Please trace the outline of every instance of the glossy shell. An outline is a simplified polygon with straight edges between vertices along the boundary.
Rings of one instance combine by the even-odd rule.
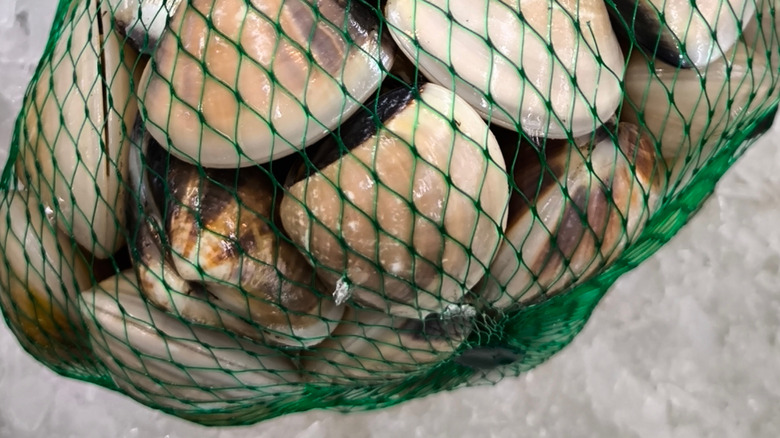
[[[140,250],[140,262],[137,266],[143,289],[157,305],[167,310],[176,311],[185,319],[220,326],[248,336],[282,344],[302,347],[318,343],[334,329],[344,310],[329,297],[317,291],[322,289],[311,268],[292,245],[279,238],[272,217],[275,194],[270,178],[260,169],[251,168],[234,171],[203,170],[170,156],[146,133],[144,151],[152,175],[166,175],[165,181],[152,177],[144,195],[149,203],[145,206],[147,218],[164,230],[164,236],[159,235],[155,226],[144,225],[135,244]],[[151,272],[170,276],[175,290],[184,294],[174,298]],[[186,300],[184,314],[175,302],[179,300]]]
[[[108,0],[117,29],[128,38],[129,43],[138,51],[145,54],[153,53],[162,34],[166,29],[168,20],[175,12],[183,0]]]
[[[579,136],[593,131],[615,113],[621,98],[621,83],[624,60],[618,41],[612,30],[607,9],[601,0],[569,0],[552,2],[545,0],[389,0],[385,8],[389,31],[401,50],[416,63],[428,79],[454,90],[474,107],[491,123],[510,129],[521,130],[531,136],[565,138],[569,132],[574,136]],[[575,22],[584,28],[576,29]]]
[[[661,152],[671,172],[670,183],[674,192],[685,186],[695,171],[705,165],[725,139],[723,134],[733,134],[772,104],[780,94],[780,65],[778,52],[768,50],[766,38],[772,34],[772,27],[777,25],[769,13],[770,2],[766,0],[763,23],[753,20],[746,28],[743,41],[739,41],[727,55],[702,69],[680,69],[657,62],[651,68],[643,55],[635,54],[630,60],[625,81],[626,91],[623,120],[641,125],[652,138],[660,143]]]
[[[431,312],[438,313],[451,304],[457,304],[465,292],[481,278],[497,250],[508,201],[508,180],[503,159],[495,139],[477,113],[464,101],[439,85],[425,84],[417,98],[406,88],[382,96],[378,105],[382,128],[377,132],[373,114],[361,112],[340,128],[342,139],[349,152],[340,150],[335,140],[323,143],[309,154],[318,171],[302,166],[292,173],[280,210],[284,228],[293,241],[308,254],[319,275],[332,289],[338,300],[352,299],[363,304],[395,315],[421,319]]]
[[[755,13],[757,0],[698,0],[694,2],[687,0],[616,0],[614,4],[618,15],[629,24],[633,23],[632,36],[648,54],[668,64],[685,68],[702,68],[711,62],[720,58],[731,49]]]
[[[45,58],[35,85],[26,97],[23,110],[25,117],[19,133],[20,158],[17,162],[17,173],[25,186],[47,206],[57,212],[56,223],[66,234],[73,235],[79,244],[98,258],[108,258],[124,243],[124,182],[127,178],[127,137],[137,113],[137,103],[130,86],[134,72],[136,55],[132,49],[123,46],[117,33],[111,30],[108,14],[97,8],[95,1],[75,2],[71,12],[75,16],[65,27],[50,56]]]
[[[82,361],[88,352],[82,342],[83,328],[77,309],[76,294],[83,288],[90,287],[90,276],[86,265],[72,242],[59,232],[45,215],[41,213],[42,207],[25,191],[9,191],[0,205],[0,250],[5,260],[0,265],[0,304],[11,329],[25,349],[39,359],[51,366],[60,367]]]
[[[302,0],[192,0],[178,9],[169,27],[174,31],[164,33],[152,61],[144,72],[140,94],[144,108],[148,113],[147,128],[154,138],[180,159],[206,167],[235,168],[277,159],[301,150],[324,136],[354,112],[378,87],[391,65],[392,45],[388,39],[380,39],[377,15],[358,3],[352,1],[349,14],[340,0],[317,0],[315,4]]]
[[[399,379],[436,365],[450,357],[467,336],[471,329],[468,320],[463,318],[443,319],[437,316],[422,320],[393,317],[378,311],[349,307],[345,313],[344,319],[328,340],[304,354],[303,359],[305,377],[309,383],[334,383],[344,385],[355,385]]]
[[[562,141],[547,141],[541,148],[524,142],[508,141],[502,144],[508,160],[515,161],[514,179],[517,189],[512,195],[505,239],[482,284],[475,289],[481,301],[496,309],[534,303],[563,292],[573,285],[583,282],[617,259],[629,244],[637,239],[649,219],[659,206],[664,193],[666,172],[662,162],[656,157],[654,143],[646,136],[640,136],[636,126],[624,122],[617,127],[609,122],[592,136],[576,139],[575,145]]]
[[[257,344],[217,331],[191,325],[155,308],[144,301],[139,292],[134,272],[128,271],[104,281],[91,290],[82,293],[81,311],[87,324],[89,340],[95,353],[104,363],[113,381],[129,395],[146,405],[183,410],[224,409],[246,403],[258,404],[272,400],[274,394],[295,390],[293,384],[300,380],[299,372],[287,356]]]

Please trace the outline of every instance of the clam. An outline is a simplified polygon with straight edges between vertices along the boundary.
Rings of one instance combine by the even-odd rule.
[[[142,79],[140,94],[148,130],[155,139],[177,157],[188,162],[215,168],[238,168],[277,159],[298,151],[322,138],[355,111],[378,87],[392,63],[392,41],[382,38],[378,18],[365,4],[340,0],[215,0],[192,0],[178,8],[162,37]]]
[[[622,115],[623,120],[641,125],[660,146],[661,153],[666,161],[671,173],[669,181],[673,188],[685,187],[692,175],[706,163],[728,137],[756,119],[760,113],[775,103],[780,92],[778,52],[767,48],[772,46],[773,27],[777,25],[769,9],[773,2],[766,1],[763,5],[762,21],[754,20],[748,25],[743,36],[727,55],[701,69],[681,69],[658,62],[648,64],[645,57],[636,52],[629,61],[625,83],[626,92]]]
[[[82,342],[83,328],[78,312],[75,297],[79,290],[90,286],[90,274],[76,246],[51,224],[47,215],[50,210],[45,210],[27,191],[8,191],[0,205],[0,250],[5,261],[0,264],[0,304],[9,326],[23,346],[38,359],[52,366],[60,367],[64,364],[78,362],[88,351]]]
[[[311,267],[293,245],[281,238],[273,223],[276,195],[272,180],[260,168],[246,168],[239,170],[205,170],[172,157],[146,133],[141,147],[148,162],[150,178],[143,177],[139,192],[144,192],[146,213],[154,225],[142,224],[136,242],[141,262],[137,264],[143,290],[155,304],[166,310],[174,310],[185,319],[219,326],[250,337],[292,346],[308,346],[320,342],[334,329],[344,310],[330,298],[318,292],[322,287]],[[142,173],[135,154],[132,162],[133,178]],[[169,293],[161,278],[176,291]],[[178,301],[186,301],[181,308]]]
[[[720,58],[731,49],[756,11],[756,0],[700,0],[695,2],[688,0],[616,0],[614,4],[616,16],[622,18],[628,26],[627,29],[636,41],[647,53],[664,62],[677,67],[688,68],[702,68],[711,62]]]
[[[471,329],[468,319],[463,317],[447,318],[432,314],[424,320],[395,317],[373,310],[348,307],[341,323],[331,336],[321,344],[303,354],[302,361],[305,377],[309,383],[363,384],[369,382],[384,382],[394,379],[401,379],[409,375],[432,367],[449,358],[467,337]]]
[[[542,0],[389,0],[384,8],[390,34],[404,53],[417,64],[428,79],[454,90],[493,124],[515,130],[521,130],[530,136],[557,138],[583,135],[593,131],[614,114],[621,100],[620,82],[623,76],[624,60],[618,41],[612,30],[607,9],[601,0],[565,0],[553,2]]]
[[[169,17],[173,15],[183,0],[109,0],[114,20],[119,31],[126,35],[131,45],[140,52],[146,54],[152,54],[166,27]]]
[[[259,404],[273,400],[276,394],[292,391],[300,380],[300,374],[289,357],[266,347],[211,329],[188,324],[147,304],[139,292],[139,286],[132,271],[125,271],[82,293],[80,310],[87,325],[88,337],[95,355],[101,359],[115,384],[136,400],[156,407],[183,410],[222,409],[244,404]]]
[[[26,187],[44,204],[56,212],[57,225],[97,258],[106,258],[116,252],[124,242],[124,183],[127,170],[127,139],[137,113],[137,102],[131,89],[131,79],[136,73],[136,51],[122,46],[118,34],[112,31],[108,16],[95,1],[74,2],[63,29],[50,54],[43,61],[34,85],[27,94],[22,112],[23,116],[19,131],[20,158],[17,162],[17,173]]]
[[[340,127],[338,141],[334,135],[306,153],[315,169],[304,166],[294,167],[287,182],[288,190],[281,203],[280,215],[284,229],[305,254],[340,303],[352,298],[355,302],[399,316],[422,319],[429,313],[439,313],[450,304],[457,304],[467,290],[483,276],[499,245],[508,201],[508,174],[496,140],[482,119],[464,100],[443,87],[429,83],[416,90],[401,88],[381,96],[377,103],[378,112],[361,111]]]
[[[481,285],[474,290],[480,301],[498,309],[534,303],[559,293],[590,278],[615,260],[638,238],[646,223],[660,205],[665,187],[665,171],[662,161],[657,158],[653,141],[642,134],[634,124],[608,122],[591,136],[575,139],[574,143],[550,139],[540,147],[523,142],[501,142],[505,152],[514,163],[514,177],[516,189],[511,198],[505,238]]]

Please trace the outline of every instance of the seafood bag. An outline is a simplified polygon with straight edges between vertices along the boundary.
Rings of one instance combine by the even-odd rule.
[[[244,425],[311,409],[368,410],[470,385],[493,384],[536,367],[572,341],[615,280],[654,253],[693,216],[734,161],[773,124],[780,93],[780,12],[775,0],[261,0],[60,0],[48,43],[26,91],[0,185],[0,309],[21,348],[59,374],[116,390],[144,405],[204,425]]]

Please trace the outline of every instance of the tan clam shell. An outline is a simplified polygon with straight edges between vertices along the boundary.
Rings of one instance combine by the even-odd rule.
[[[136,51],[122,46],[119,35],[112,30],[109,15],[99,8],[96,1],[74,2],[70,12],[74,18],[68,20],[49,57],[44,60],[35,85],[26,96],[23,111],[25,117],[20,130],[20,158],[17,162],[17,172],[25,186],[45,204],[56,212],[56,222],[63,231],[74,236],[78,243],[98,258],[108,258],[124,243],[124,182],[127,178],[127,139],[137,113],[137,103],[131,85],[136,59]]]
[[[407,89],[385,95],[379,111],[386,112],[385,104],[395,109],[377,134],[371,114],[341,126],[340,132],[354,131],[366,136],[348,153],[290,186],[281,203],[280,215],[284,228],[293,241],[309,254],[319,276],[332,288],[339,302],[350,297],[357,302],[399,316],[421,319],[429,313],[441,313],[448,305],[458,304],[465,292],[483,276],[498,247],[508,201],[508,177],[498,145],[482,119],[466,102],[441,86],[428,83],[422,87],[419,98],[411,98]],[[336,154],[336,145],[324,143],[319,150],[325,156]],[[363,129],[367,123],[370,132]]]
[[[222,332],[188,324],[150,305],[143,300],[133,272],[127,271],[102,282],[94,288],[82,293],[81,311],[87,324],[88,336],[94,352],[104,363],[114,382],[130,396],[143,403],[159,407],[184,410],[219,409],[234,407],[242,403],[260,404],[272,400],[275,394],[293,391],[301,375],[288,357],[276,351]]]
[[[131,174],[134,181],[140,181],[136,191],[142,199],[145,219],[133,218],[131,224],[139,223],[140,227],[134,246],[139,249],[140,260],[135,265],[143,291],[154,304],[187,320],[224,328],[251,338],[292,346],[305,347],[321,342],[335,327],[344,310],[328,296],[318,296],[314,291],[320,286],[310,267],[292,245],[280,239],[268,224],[274,195],[269,178],[257,169],[245,169],[240,172],[211,170],[207,172],[171,157],[168,166],[163,161],[167,155],[148,133],[143,133],[144,157],[157,162],[149,164],[154,174],[165,175],[170,192],[163,210],[167,212],[166,220],[161,215],[145,172],[141,172],[138,154],[131,155]],[[159,235],[157,229],[165,232],[164,237]]]
[[[740,39],[726,56],[713,62],[702,69],[680,69],[658,62],[652,68],[648,66],[644,57],[638,54],[630,59],[625,82],[626,90],[623,120],[641,125],[660,145],[661,152],[671,172],[669,182],[673,192],[685,187],[695,171],[701,168],[727,139],[726,135],[735,133],[776,102],[780,91],[780,56],[777,51],[767,49],[777,44],[772,28],[780,24],[773,21],[769,11],[773,2],[766,0],[761,4],[763,22],[753,19],[745,30],[744,39]]]
[[[424,321],[391,316],[379,311],[357,308],[349,306],[340,325],[328,339],[302,356],[305,377],[309,383],[362,384],[368,382],[384,382],[394,379],[400,379],[414,373],[436,365],[449,358],[465,339],[472,328],[466,319],[431,319]]]
[[[621,123],[617,128],[617,147],[607,130],[615,132],[615,124],[609,123],[592,136],[578,139],[575,146],[564,141],[548,141],[544,144],[543,163],[536,148],[526,143],[502,145],[507,153],[515,162],[514,178],[517,189],[512,196],[504,241],[483,282],[475,291],[481,301],[497,309],[533,303],[558,294],[587,279],[614,261],[640,234],[648,220],[660,205],[665,187],[665,168],[656,156],[653,142],[646,136],[640,136],[636,125]]]
[[[474,107],[491,123],[510,129],[521,129],[529,135],[550,138],[566,138],[567,132],[576,137],[592,132],[615,113],[622,96],[620,85],[624,68],[624,59],[617,39],[612,30],[607,9],[601,0],[389,0],[385,8],[389,31],[398,46],[411,60],[415,60],[428,79],[454,90]],[[576,76],[576,83],[572,83],[572,75]]]
[[[145,71],[140,92],[143,107],[148,112],[147,129],[160,144],[170,146],[169,151],[182,160],[213,168],[236,168],[280,158],[300,150],[323,137],[359,108],[360,104],[378,88],[392,62],[392,45],[388,38],[380,38],[379,25],[372,13],[360,12],[358,2],[352,2],[349,14],[340,0],[192,0],[178,9],[170,24],[171,32],[164,33],[151,62]],[[312,13],[315,4],[319,15]]]
[[[58,366],[80,360],[80,356],[88,353],[82,341],[83,327],[77,310],[76,293],[91,284],[89,270],[73,244],[51,224],[48,218],[40,213],[41,206],[25,191],[9,191],[0,204],[0,249],[5,261],[0,264],[0,303],[10,327],[21,344],[34,356],[50,365]]]

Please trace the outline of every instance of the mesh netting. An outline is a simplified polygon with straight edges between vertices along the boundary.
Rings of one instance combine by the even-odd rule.
[[[463,386],[495,383],[535,367],[572,341],[613,282],[661,247],[698,210],[724,172],[773,121],[778,102],[780,66],[779,20],[773,0],[722,0],[699,5],[681,0],[521,0],[189,0],[61,0],[48,44],[27,91],[2,179],[0,301],[7,324],[25,350],[57,373],[117,390],[148,406],[206,425],[241,425],[310,409],[373,409]]]

